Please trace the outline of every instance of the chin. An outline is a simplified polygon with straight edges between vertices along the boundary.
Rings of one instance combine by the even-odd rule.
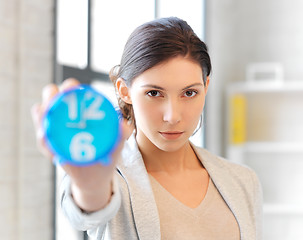
[[[173,152],[177,151],[183,147],[186,143],[187,142],[181,141],[176,141],[166,142],[158,141],[153,144],[159,149],[165,152]]]

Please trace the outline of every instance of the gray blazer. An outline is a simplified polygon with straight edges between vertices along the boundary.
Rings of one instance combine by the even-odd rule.
[[[63,211],[75,228],[81,230],[87,230],[92,239],[123,239],[130,240],[134,239],[147,240],[160,240],[160,226],[156,203],[145,166],[134,137],[132,136],[125,145],[122,154],[122,159],[117,166],[117,171],[114,177],[113,184],[113,194],[110,202],[105,208],[97,212],[88,214],[82,212],[74,203],[70,193],[70,185],[69,178],[66,177],[62,184],[61,204]],[[218,190],[236,218],[240,230],[241,240],[261,240],[262,218],[262,197],[261,186],[255,173],[249,168],[236,164],[230,162],[217,156],[213,155],[204,149],[193,146],[194,150],[209,174]]]

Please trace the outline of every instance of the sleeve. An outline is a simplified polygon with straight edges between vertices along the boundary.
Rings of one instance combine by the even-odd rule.
[[[256,236],[258,240],[262,239],[263,229],[263,193],[261,184],[259,179],[255,172],[253,172],[252,176],[254,184],[254,204],[255,220],[256,232]]]
[[[65,176],[62,182],[60,191],[61,201],[61,207],[64,214],[68,219],[72,226],[76,229],[82,231],[93,230],[99,228],[98,231],[104,231],[107,223],[116,215],[120,207],[121,203],[121,196],[117,177],[114,173],[113,182],[112,181],[113,186],[113,193],[109,203],[108,203],[106,207],[98,211],[91,213],[84,213],[75,203],[71,194],[71,184],[69,176]]]

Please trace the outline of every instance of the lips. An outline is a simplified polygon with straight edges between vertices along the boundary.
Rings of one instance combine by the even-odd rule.
[[[177,139],[182,135],[183,135],[184,132],[180,131],[162,131],[164,132],[159,132],[163,138],[167,139],[168,140],[173,140]]]

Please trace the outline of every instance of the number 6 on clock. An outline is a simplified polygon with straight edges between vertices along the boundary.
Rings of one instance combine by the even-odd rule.
[[[73,160],[81,162],[82,161],[87,161],[91,159],[94,159],[96,154],[96,149],[94,145],[92,143],[94,138],[90,133],[86,132],[82,132],[78,133],[71,139],[70,148],[71,157]]]

